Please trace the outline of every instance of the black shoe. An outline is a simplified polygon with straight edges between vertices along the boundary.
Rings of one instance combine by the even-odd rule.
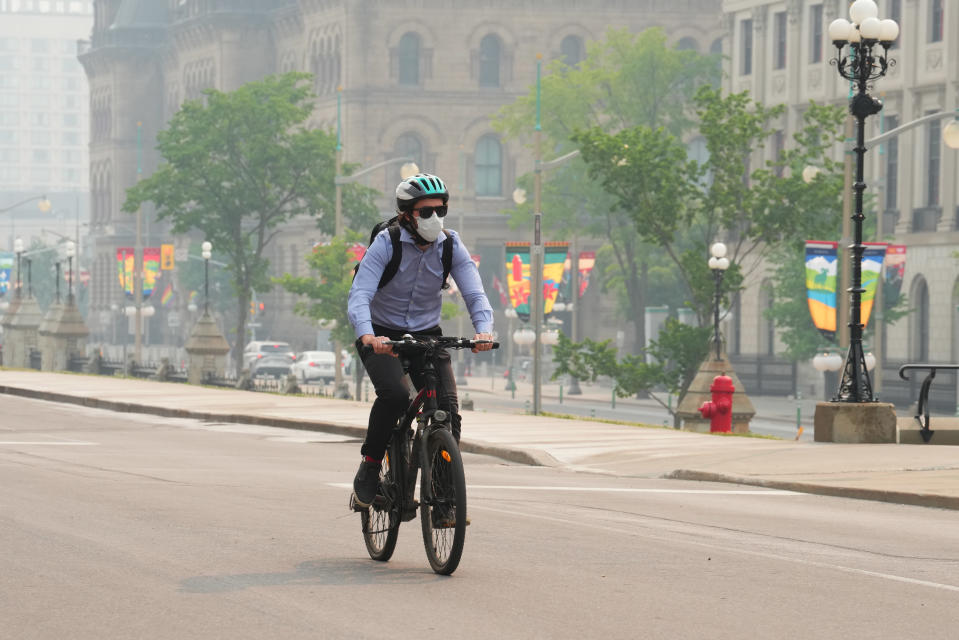
[[[359,506],[365,508],[371,506],[376,496],[379,482],[379,476],[381,465],[378,463],[365,461],[361,462],[353,482],[355,503]]]

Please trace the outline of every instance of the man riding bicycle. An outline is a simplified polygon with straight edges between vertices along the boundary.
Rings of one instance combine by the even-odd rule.
[[[442,179],[429,174],[418,174],[402,181],[396,188],[397,228],[382,230],[371,243],[358,268],[348,299],[348,315],[357,337],[356,347],[375,389],[376,397],[371,410],[366,437],[361,449],[362,460],[354,480],[354,500],[361,507],[369,507],[376,496],[380,467],[393,427],[408,406],[409,396],[402,367],[387,341],[400,339],[404,334],[443,335],[439,325],[446,274],[452,276],[464,300],[476,333],[475,340],[492,341],[492,311],[475,264],[458,235],[452,230],[443,230],[443,220],[448,210],[449,193]],[[453,434],[458,443],[461,423],[455,382],[449,354],[444,350],[436,362],[439,378],[438,405],[450,414]],[[490,350],[492,343],[476,345],[475,351]],[[415,384],[421,385],[421,374],[410,372]],[[402,253],[397,265],[395,258],[396,247]]]

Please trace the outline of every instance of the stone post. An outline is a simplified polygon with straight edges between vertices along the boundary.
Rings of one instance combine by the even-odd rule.
[[[8,307],[0,321],[0,325],[3,329],[3,334],[4,338],[3,343],[3,365],[9,367],[16,367],[20,365],[16,364],[20,347],[19,340],[14,323],[22,300],[16,296],[12,296]]]
[[[698,409],[705,402],[711,400],[710,386],[717,375],[726,375],[732,379],[734,387],[732,414],[732,433],[749,433],[749,422],[755,414],[755,410],[745,390],[743,383],[738,377],[728,359],[724,348],[719,359],[716,359],[712,349],[703,362],[677,409],[677,416],[682,419],[684,429],[693,431],[710,432],[710,420],[703,418]]]
[[[19,300],[19,308],[10,328],[14,337],[14,348],[13,357],[9,366],[24,368],[30,368],[30,351],[39,348],[38,328],[42,320],[43,315],[38,303],[34,297],[30,296]],[[5,331],[9,330],[5,326]]]
[[[83,318],[75,304],[69,302],[65,304],[53,304],[40,323],[38,329],[38,344],[41,355],[41,371],[60,371],[67,370],[71,357],[85,357],[86,339],[89,333]]]
[[[188,356],[188,384],[201,384],[208,376],[221,377],[225,375],[226,365],[226,356],[231,348],[220,331],[216,323],[208,311],[204,311],[193,328],[185,346]]]

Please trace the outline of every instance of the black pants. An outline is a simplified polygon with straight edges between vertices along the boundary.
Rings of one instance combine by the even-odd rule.
[[[361,450],[362,454],[377,460],[382,460],[394,427],[409,405],[410,399],[407,386],[404,382],[402,366],[398,358],[387,354],[376,354],[360,348],[361,344],[357,340],[356,347],[365,368],[373,384],[376,395],[370,414],[367,435]],[[456,386],[449,354],[445,349],[438,353],[435,363],[438,376],[437,400],[439,408],[446,410],[451,416],[451,424],[454,437],[459,440],[461,427]],[[378,336],[386,336],[393,340],[399,340],[407,331],[374,325],[374,333]],[[411,377],[418,390],[425,382],[422,371],[411,371]],[[436,327],[431,330],[416,332],[420,335],[441,335],[441,329]]]

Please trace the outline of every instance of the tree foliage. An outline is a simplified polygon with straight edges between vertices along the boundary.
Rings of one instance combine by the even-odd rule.
[[[246,84],[230,94],[208,89],[201,100],[187,101],[158,136],[158,148],[164,161],[154,174],[128,190],[124,210],[132,213],[148,201],[156,206],[159,219],[170,219],[174,233],[201,232],[226,259],[232,276],[236,303],[236,342],[233,346],[235,363],[240,363],[251,291],[268,291],[271,285],[264,251],[284,223],[296,216],[313,216],[324,233],[334,232],[334,210],[335,136],[328,131],[308,129],[307,123],[313,108],[308,74],[293,72]],[[344,189],[344,215],[350,227],[366,229],[377,220],[370,190],[348,184]]]

